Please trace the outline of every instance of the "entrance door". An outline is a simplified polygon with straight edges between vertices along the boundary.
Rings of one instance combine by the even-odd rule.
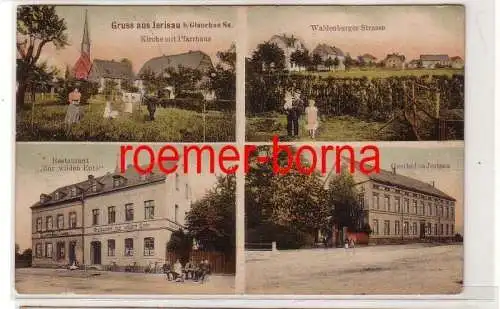
[[[72,265],[76,260],[76,241],[71,241],[69,244],[69,255],[68,253],[69,260],[69,264]]]
[[[425,238],[425,222],[420,222],[420,237],[421,239]]]
[[[102,264],[101,263],[101,243],[98,241],[95,241],[91,242],[91,264],[96,265]]]

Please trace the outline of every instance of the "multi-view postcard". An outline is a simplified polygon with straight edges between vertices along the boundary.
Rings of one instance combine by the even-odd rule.
[[[17,12],[16,136],[18,141],[85,141],[216,142],[235,141],[235,42],[236,10],[231,7],[107,6],[20,6]],[[42,22],[43,29],[35,28]]]
[[[17,8],[16,56],[15,289],[19,295],[65,294],[86,295],[220,295],[239,294],[294,295],[459,294],[463,287],[464,186],[465,8],[459,5],[389,6],[120,6],[22,5]]]
[[[377,140],[400,141],[441,140],[463,140],[464,116],[465,13],[464,6],[306,6],[302,7],[284,6],[248,7],[246,66],[246,140],[254,142],[268,142],[274,134],[284,139],[306,141],[354,141]]]

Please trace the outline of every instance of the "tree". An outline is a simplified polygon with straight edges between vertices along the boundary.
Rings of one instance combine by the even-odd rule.
[[[186,218],[186,226],[188,231],[199,244],[201,249],[209,251],[214,250],[230,255],[234,254],[236,238],[235,217],[235,194],[236,186],[235,175],[228,175],[217,177],[216,184],[211,190],[207,192],[203,198],[193,204]]]
[[[105,82],[103,92],[108,98],[113,98],[114,100],[114,96],[115,96],[118,84],[115,80],[110,79],[106,79]]]
[[[323,64],[323,62],[321,56],[318,54],[314,54],[312,59],[312,63],[315,67],[316,70],[318,70],[318,66],[322,64]]]
[[[311,64],[312,62],[308,50],[297,50],[291,54],[290,57],[291,62],[295,63],[297,66],[302,67],[308,68]]]
[[[171,67],[165,70],[165,79],[166,85],[172,85],[177,96],[184,93],[194,91],[197,86],[198,82],[200,82],[202,78],[202,74],[200,70],[190,68],[179,65],[176,69]]]
[[[144,86],[146,90],[147,93],[155,93],[162,89],[166,86],[166,80],[164,76],[159,74],[155,74],[152,70],[148,69],[146,70],[140,74],[140,79],[143,80]]]
[[[344,169],[340,174],[336,176],[329,182],[326,194],[327,202],[332,220],[333,224],[340,228],[345,227],[352,231],[360,231],[363,227],[363,211],[358,198],[358,193],[355,187],[355,182],[351,174],[350,174]]]
[[[285,67],[285,55],[283,50],[277,45],[273,43],[267,42],[258,45],[256,49],[253,53],[251,58],[254,65],[254,69],[258,72],[273,70],[283,71]]]
[[[233,43],[230,48],[226,51],[218,52],[217,55],[221,63],[217,65],[214,69],[210,71],[208,75],[209,76],[208,89],[215,91],[216,97],[223,100],[234,100],[236,96],[236,72],[235,68],[236,62],[236,53],[235,46]]]
[[[167,252],[173,252],[176,256],[176,258],[180,260],[181,264],[184,265],[189,261],[190,254],[192,250],[193,242],[192,237],[184,232],[182,229],[173,232],[169,241],[167,244]]]
[[[329,71],[333,65],[334,67],[334,60],[330,57],[327,59],[326,59],[324,64],[328,69]]]
[[[333,59],[332,65],[333,63],[334,68],[337,69],[339,65],[340,62],[337,56]]]
[[[348,70],[357,63],[356,62],[352,57],[351,57],[349,53],[347,53],[345,57],[344,63],[346,70]]]
[[[55,6],[38,5],[19,6],[17,12],[17,40],[16,44],[18,56],[17,67],[17,80],[18,84],[16,96],[17,107],[20,108],[24,105],[25,94],[31,78],[35,70],[42,51],[45,46],[50,43],[54,45],[57,49],[63,48],[68,45],[68,40],[66,32],[67,28],[65,20],[56,14]]]
[[[126,58],[123,58],[119,61],[122,63],[124,63],[131,67],[132,67],[132,61],[130,59]]]

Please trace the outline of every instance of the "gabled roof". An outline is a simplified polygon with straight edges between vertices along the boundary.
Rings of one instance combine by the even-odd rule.
[[[418,192],[421,193],[426,194],[444,199],[452,201],[456,201],[456,199],[443,192],[432,185],[422,181],[412,178],[390,171],[380,169],[380,173],[372,173],[368,175],[364,175],[371,180],[382,184],[394,186],[405,190]],[[324,181],[327,182],[330,178],[335,176],[335,169],[332,169]],[[360,174],[360,162],[355,161],[355,171]],[[343,158],[343,162],[349,164],[350,162],[347,158]]]
[[[187,68],[194,69],[209,69],[213,68],[213,64],[211,59],[208,55],[201,51],[189,51],[189,52],[180,54],[170,55],[165,55],[148,60],[142,67],[137,75],[140,75],[147,71],[151,71],[157,74],[163,73],[168,68],[176,69],[180,66]]]
[[[404,62],[405,60],[405,56],[403,55],[398,54],[394,53],[393,54],[389,54],[386,56],[386,60],[390,58],[396,58]]]
[[[420,55],[420,60],[425,61],[447,61],[449,60],[449,56],[444,54],[440,54],[432,55],[434,54],[429,54],[427,55]]]
[[[36,208],[49,206],[59,204],[63,202],[77,201],[82,199],[82,192],[85,197],[96,196],[101,194],[133,187],[145,185],[162,181],[165,181],[167,176],[155,165],[155,167],[151,173],[145,177],[141,175],[130,165],[129,165],[123,174],[118,171],[111,173],[109,172],[101,177],[95,177],[89,175],[88,179],[83,181],[58,188],[49,194],[44,194],[46,198],[45,202],[38,201],[30,208]],[[125,181],[119,186],[115,187],[112,180],[117,177],[122,177]],[[97,185],[97,192],[93,192],[90,190],[92,182],[95,181]],[[167,163],[163,164],[166,169],[173,167],[175,162],[168,161]],[[73,197],[70,193],[71,188],[77,187],[77,195]],[[56,192],[63,193],[60,198],[56,200],[55,197]]]
[[[362,58],[367,58],[372,60],[376,60],[377,58],[372,55],[368,53],[366,53],[360,56]]]
[[[313,50],[312,54],[317,54],[321,56],[325,56],[332,55],[343,57],[344,56],[344,52],[340,49],[334,46],[332,46],[325,44],[318,44],[314,50]]]
[[[294,46],[297,41],[303,46],[301,47],[305,47],[305,45],[303,41],[300,38],[293,35],[287,36],[289,35],[283,34],[279,35],[273,35],[270,40],[270,41],[277,40],[281,41],[285,46],[290,47],[294,47]]]
[[[95,59],[92,65],[92,69],[91,73],[89,77],[91,79],[108,78],[121,79],[128,80],[133,78],[132,67],[128,63],[111,60],[107,60]]]

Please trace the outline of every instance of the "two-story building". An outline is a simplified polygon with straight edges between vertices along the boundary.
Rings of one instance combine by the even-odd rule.
[[[269,43],[277,45],[284,53],[285,57],[285,69],[289,71],[300,71],[304,69],[304,67],[292,61],[291,59],[292,54],[298,51],[305,51],[306,49],[305,43],[299,38],[293,35],[289,36],[285,34],[280,35],[275,35],[270,38]]]
[[[117,171],[96,177],[89,175],[87,180],[57,189],[49,195],[42,195],[41,200],[32,207],[33,233],[33,248],[42,248],[39,254],[35,254],[33,265],[38,266],[63,265],[71,264],[75,260],[80,264],[93,266],[108,265],[127,266],[132,265],[145,266],[155,262],[164,263],[166,256],[166,248],[172,232],[184,228],[186,213],[190,210],[191,200],[191,192],[186,175],[180,174],[166,175],[156,170],[147,175],[139,175],[130,165],[123,174]],[[66,220],[68,228],[59,220]]]
[[[363,211],[363,217],[360,221],[361,225],[369,225],[372,231],[369,242],[390,241],[409,241],[427,238],[452,238],[455,234],[455,205],[456,199],[452,197],[435,187],[434,183],[428,183],[396,173],[395,167],[390,171],[382,170],[378,173],[364,174],[359,171],[359,163],[355,162],[356,169],[353,175],[360,205]],[[333,170],[327,177],[327,181],[336,174]]]

